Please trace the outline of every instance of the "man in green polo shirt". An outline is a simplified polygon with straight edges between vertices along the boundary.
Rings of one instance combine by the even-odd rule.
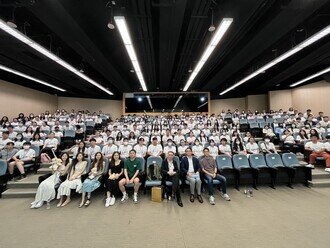
[[[138,202],[137,194],[140,186],[139,182],[140,182],[139,176],[139,172],[142,171],[142,166],[140,162],[141,161],[136,158],[136,151],[132,149],[129,153],[129,158],[126,159],[124,163],[124,172],[125,178],[122,179],[119,183],[119,187],[123,195],[123,196],[121,200],[122,203],[126,201],[129,198],[127,193],[126,192],[125,185],[132,184],[133,182],[134,186],[134,191],[133,202],[136,203]]]

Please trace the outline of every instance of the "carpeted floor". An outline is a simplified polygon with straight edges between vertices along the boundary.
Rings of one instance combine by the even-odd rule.
[[[124,204],[117,202],[114,207],[104,208],[101,195],[95,196],[90,207],[83,209],[77,209],[78,198],[74,199],[69,206],[58,209],[55,201],[49,211],[44,208],[36,210],[29,210],[29,204],[32,199],[0,199],[0,218],[1,222],[0,233],[0,248],[31,247],[35,248],[70,247],[74,248],[97,247],[177,247],[228,247],[232,248],[241,247],[245,248],[254,247],[286,247],[326,248],[330,247],[330,188],[310,189],[297,185],[293,190],[283,186],[274,190],[264,187],[254,192],[254,198],[246,198],[242,193],[232,189],[228,190],[233,201],[227,203],[217,195],[215,206],[211,206],[204,197],[204,204],[189,202],[188,196],[183,197],[184,208],[180,208],[173,202],[154,203],[149,200],[149,195],[141,197],[139,204],[134,205],[131,200]]]

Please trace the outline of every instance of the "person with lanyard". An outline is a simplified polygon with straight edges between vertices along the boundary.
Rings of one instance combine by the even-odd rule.
[[[167,158],[163,160],[161,167],[162,181],[162,185],[165,190],[166,188],[166,181],[171,181],[172,183],[172,193],[171,197],[174,198],[176,195],[177,203],[180,207],[183,207],[183,204],[181,200],[180,190],[179,183],[179,169],[178,165],[174,159],[174,153],[171,151],[169,151],[166,157]]]
[[[140,185],[140,181],[139,174],[142,170],[142,166],[140,162],[141,161],[136,158],[136,151],[132,149],[129,153],[129,157],[125,160],[124,165],[124,174],[125,178],[121,179],[119,182],[119,188],[123,195],[121,201],[122,203],[128,200],[129,198],[125,188],[125,185],[134,184],[134,190],[133,201],[135,204],[138,203],[138,192]]]
[[[144,138],[142,137],[141,136],[138,140],[138,145],[137,143],[134,147],[134,150],[136,150],[136,154],[138,158],[139,157],[145,158],[147,154],[147,148],[144,144]]]
[[[24,169],[24,165],[29,164],[33,164],[34,162],[35,155],[36,155],[34,150],[29,147],[31,147],[31,143],[29,142],[25,142],[23,145],[23,149],[19,150],[13,157],[13,160],[15,161],[10,162],[8,167],[9,175],[9,180],[12,180],[13,178],[14,167],[17,166],[18,169],[21,175],[20,176],[18,180],[18,181],[26,178],[25,170]]]
[[[271,142],[270,137],[266,136],[265,135],[264,141],[265,142],[261,143],[260,147],[263,153],[268,154],[277,153],[277,151],[275,147],[274,143]]]
[[[161,156],[163,153],[163,149],[161,145],[159,144],[158,143],[158,139],[155,137],[152,138],[152,143],[148,146],[147,155],[152,156]]]
[[[201,170],[200,166],[199,161],[196,157],[192,156],[192,150],[189,146],[187,149],[186,147],[186,155],[182,158],[181,163],[181,170],[185,178],[189,181],[190,189],[190,201],[194,203],[195,195],[195,189],[197,192],[197,198],[200,203],[203,203],[203,199],[201,195],[201,187],[202,183],[200,177],[200,170]]]
[[[215,205],[214,190],[213,184],[213,180],[217,180],[220,182],[221,186],[221,197],[225,199],[226,201],[230,201],[230,198],[226,191],[227,186],[226,179],[225,177],[219,174],[217,174],[218,171],[215,159],[210,155],[210,152],[208,148],[204,148],[203,153],[204,151],[204,156],[201,157],[200,163],[204,176],[207,181],[208,188],[209,194],[209,201],[211,205]]]

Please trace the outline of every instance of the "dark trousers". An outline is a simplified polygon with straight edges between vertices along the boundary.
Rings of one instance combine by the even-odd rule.
[[[224,176],[217,174],[215,178],[210,177],[212,176],[206,175],[205,176],[206,181],[207,179],[208,191],[210,196],[214,195],[214,191],[213,180],[217,180],[221,182],[220,183],[223,195],[224,194],[226,194],[226,178]]]
[[[180,193],[179,184],[179,177],[178,173],[175,173],[175,174],[171,176],[167,174],[162,176],[162,185],[166,190],[166,181],[171,181],[172,183],[172,191],[173,195],[175,193],[179,194]]]
[[[117,193],[119,192],[119,181],[123,178],[119,178],[114,180],[107,179],[105,182],[105,184],[106,190],[110,192],[110,196],[112,197]]]

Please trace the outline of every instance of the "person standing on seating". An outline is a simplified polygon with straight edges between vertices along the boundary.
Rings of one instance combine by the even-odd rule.
[[[132,149],[129,153],[129,157],[125,160],[124,165],[124,174],[125,178],[121,179],[119,182],[119,187],[123,195],[122,199],[121,200],[122,203],[126,201],[129,197],[127,193],[126,192],[125,185],[134,184],[134,190],[133,201],[135,204],[138,203],[138,192],[140,185],[140,181],[139,174],[142,170],[142,166],[139,159],[137,159],[136,155],[136,151]]]
[[[330,168],[330,154],[328,154],[325,150],[325,146],[323,143],[319,142],[317,135],[311,135],[310,140],[311,138],[311,141],[306,143],[305,146],[305,151],[310,152],[309,159],[309,167],[314,167],[315,162],[317,157],[322,157],[325,159],[327,168]]]
[[[75,189],[77,193],[82,193],[82,185],[81,176],[86,173],[87,162],[84,158],[84,154],[82,153],[78,153],[76,158],[73,161],[69,169],[68,168],[67,178],[60,186],[58,190],[57,197],[57,199],[60,199],[59,204],[58,202],[57,207],[63,207],[70,203],[71,199],[71,189]],[[66,202],[63,202],[64,198],[65,195],[67,197],[65,201]]]
[[[104,172],[105,166],[105,162],[103,156],[101,152],[98,152],[95,154],[95,158],[91,166],[91,169],[89,173],[87,178],[84,181],[82,187],[82,198],[79,207],[80,208],[84,206],[86,207],[90,205],[91,199],[91,193],[101,186],[101,184],[100,179]],[[86,198],[86,192],[87,194],[87,201]]]
[[[167,158],[163,160],[161,167],[162,181],[162,185],[165,190],[166,188],[166,181],[171,181],[172,183],[172,198],[176,195],[177,203],[180,207],[184,207],[183,206],[181,199],[179,183],[179,167],[177,163],[174,159],[174,153],[171,151],[169,151],[166,157]]]
[[[106,208],[115,204],[115,194],[119,189],[119,182],[124,176],[124,164],[123,160],[121,160],[119,151],[115,151],[112,156],[109,167],[108,178],[105,183],[106,188],[107,192],[106,191],[107,196],[105,206]]]
[[[36,194],[35,199],[31,204],[31,209],[43,207],[42,206],[45,201],[47,204],[47,209],[50,209],[50,201],[52,201],[56,196],[56,194],[55,187],[61,183],[61,177],[65,175],[67,173],[67,169],[70,167],[70,163],[69,154],[67,153],[63,153],[60,160],[56,161],[56,163],[52,166],[53,174],[49,177],[40,183]]]
[[[194,203],[195,193],[195,188],[197,192],[197,198],[200,203],[204,203],[201,194],[201,185],[202,183],[200,177],[200,170],[201,170],[199,162],[197,158],[193,156],[192,155],[192,150],[189,146],[187,149],[186,147],[186,153],[184,157],[182,158],[181,163],[181,170],[183,174],[184,178],[185,178],[189,181],[190,189],[190,201]]]
[[[209,201],[211,205],[215,205],[214,190],[213,184],[213,180],[217,180],[220,182],[221,186],[221,190],[222,190],[220,195],[227,201],[230,201],[230,197],[227,193],[226,188],[227,188],[226,179],[224,176],[217,174],[218,171],[215,159],[210,155],[210,152],[208,148],[204,148],[203,153],[204,151],[204,156],[201,157],[200,163],[204,176],[207,181],[209,196]]]
[[[22,180],[26,178],[25,170],[24,169],[24,165],[29,164],[33,164],[34,162],[35,155],[36,155],[34,150],[32,149],[31,148],[31,143],[29,142],[25,142],[23,145],[23,149],[20,150],[12,157],[13,161],[9,163],[8,167],[9,175],[9,180],[12,180],[13,178],[14,167],[17,166],[18,169],[21,175],[20,176],[18,180]]]

